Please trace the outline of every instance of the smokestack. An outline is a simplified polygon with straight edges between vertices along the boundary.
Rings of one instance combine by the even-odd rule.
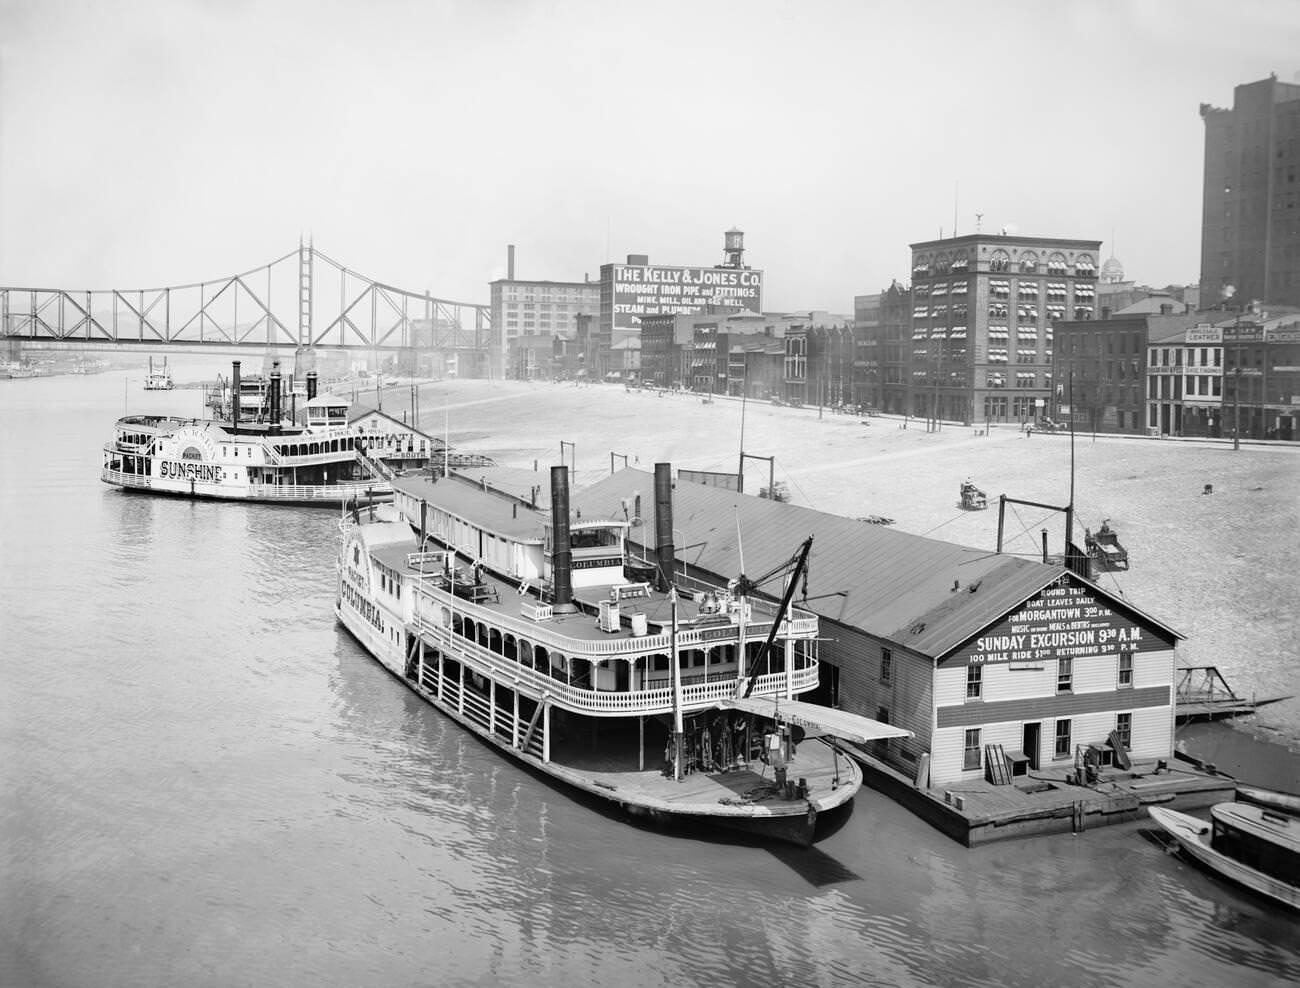
[[[312,370],[307,373],[306,377],[307,399],[310,400],[315,398],[317,394],[318,380],[317,372]]]
[[[515,245],[511,244],[508,247],[508,260],[507,279],[511,281],[515,280]]]
[[[667,591],[673,580],[675,555],[673,543],[672,492],[671,464],[667,463],[656,463],[654,478],[655,504],[656,566],[658,574],[658,588],[662,591]]]
[[[566,466],[551,466],[552,529],[553,533],[552,559],[553,607],[555,613],[570,613],[576,610],[572,602],[572,555],[570,542],[568,472]]]
[[[281,424],[281,388],[282,380],[278,360],[273,365],[270,377],[270,402],[269,417],[270,431],[279,433]]]
[[[237,429],[240,418],[240,390],[241,386],[240,367],[240,361],[236,360],[232,362],[231,403],[231,415],[232,427]]]
[[[428,502],[422,499],[420,503],[420,551],[424,551],[426,547],[427,531],[427,520]]]

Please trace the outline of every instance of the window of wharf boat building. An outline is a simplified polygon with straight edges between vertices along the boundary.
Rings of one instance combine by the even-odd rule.
[[[821,681],[816,692],[802,697],[909,729],[914,737],[875,743],[874,756],[913,778],[923,754],[929,756],[929,780],[934,785],[984,777],[985,745],[997,744],[1029,770],[1073,762],[1077,746],[1102,745],[1117,731],[1135,759],[1172,758],[1178,631],[1065,568],[932,539],[784,503],[678,480],[672,489],[677,571],[706,578],[733,579],[740,573],[739,527],[747,576],[753,578],[781,564],[809,532],[813,535],[805,603],[801,586],[792,603],[817,613],[821,621]],[[649,515],[629,531],[630,554],[654,555],[653,473],[625,468],[572,497],[584,515],[611,516],[640,495]],[[782,588],[779,579],[760,590],[779,601]]]

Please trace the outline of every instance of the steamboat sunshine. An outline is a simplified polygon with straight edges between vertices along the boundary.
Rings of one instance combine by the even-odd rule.
[[[570,518],[565,467],[552,468],[550,516],[526,502],[454,476],[438,482],[399,479],[394,503],[350,510],[341,521],[336,618],[381,665],[417,694],[498,750],[561,783],[636,816],[672,824],[697,823],[806,846],[826,813],[846,811],[861,784],[860,768],[835,745],[838,737],[860,742],[907,735],[907,731],[795,699],[818,685],[817,616],[788,605],[811,540],[792,559],[790,584],[780,605],[751,595],[744,577],[724,587],[690,583],[673,570],[670,467],[658,464],[655,479],[656,561],[638,566],[626,559],[628,520]]]
[[[240,380],[238,361],[234,365],[229,401],[213,405],[219,417],[209,420],[157,415],[129,415],[116,421],[114,439],[103,448],[102,481],[125,490],[189,497],[333,506],[359,499],[384,500],[392,497],[392,471],[378,457],[367,452],[367,438],[348,429],[349,402],[339,397],[315,394],[315,375],[309,375],[304,425],[284,419],[281,375],[277,364],[267,381],[256,379]]]

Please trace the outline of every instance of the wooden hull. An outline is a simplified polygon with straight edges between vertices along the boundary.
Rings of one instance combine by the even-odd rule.
[[[101,478],[105,483],[126,491],[184,498],[307,506],[338,507],[351,503],[367,504],[390,501],[393,496],[391,484],[385,481],[357,482],[323,485],[287,485],[186,482],[179,480],[164,480],[148,475],[106,469],[102,471]]]
[[[1300,796],[1276,791],[1239,785],[1236,789],[1237,800],[1294,815],[1300,815]]]
[[[1273,878],[1222,854],[1211,847],[1211,825],[1207,822],[1180,812],[1151,806],[1148,811],[1152,819],[1174,838],[1186,854],[1203,867],[1248,889],[1294,909],[1300,909],[1300,888]]]

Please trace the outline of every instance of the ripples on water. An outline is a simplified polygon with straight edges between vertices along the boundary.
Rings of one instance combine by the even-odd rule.
[[[509,763],[413,697],[333,624],[334,513],[121,495],[98,482],[99,450],[122,406],[121,377],[0,382],[5,471],[0,478],[3,613],[0,798],[0,986],[601,984],[638,985],[1282,985],[1300,980],[1295,920],[1183,863],[1147,836],[1150,823],[963,850],[874,792],[863,791],[849,820],[811,851],[675,836],[629,824]],[[183,413],[198,393],[175,392],[156,399]]]

